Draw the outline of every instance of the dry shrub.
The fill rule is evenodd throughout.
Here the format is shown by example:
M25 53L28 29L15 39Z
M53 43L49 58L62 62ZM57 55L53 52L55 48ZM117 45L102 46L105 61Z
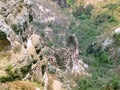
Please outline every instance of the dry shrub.
M4 52L0 52L0 60L4 59L5 58L8 60L10 60L11 56L11 53L8 51Z
M4 84L9 86L8 87L9 89L7 90L35 90L35 85L32 83L25 81L15 81L13 82L9 82Z
M21 46L20 45L16 45L13 49L13 52L16 53L20 53L21 51Z

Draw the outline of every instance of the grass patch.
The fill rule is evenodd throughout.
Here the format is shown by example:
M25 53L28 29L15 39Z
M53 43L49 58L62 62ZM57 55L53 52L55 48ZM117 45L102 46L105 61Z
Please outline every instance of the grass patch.
M118 47L120 44L120 33L115 33L113 36L114 42Z

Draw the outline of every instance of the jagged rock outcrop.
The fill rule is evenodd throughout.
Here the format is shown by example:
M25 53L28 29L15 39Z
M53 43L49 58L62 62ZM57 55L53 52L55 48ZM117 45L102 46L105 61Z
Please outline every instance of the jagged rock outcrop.
M0 66L0 73L1 71L0 78L0 82L19 80L36 82L41 85L42 89L40 90L56 90L56 88L59 88L59 90L71 90L73 85L75 85L75 82L73 81L73 77L82 76L89 76L85 69L89 67L87 65L83 63L82 59L79 60L78 55L79 57L79 52L78 41L76 35L73 34L68 37L68 41L66 41L66 35L69 35L69 33L66 33L65 30L61 30L61 32L57 33L60 39L61 38L61 36L63 41L59 41L59 43L63 43L65 47L61 47L56 43L59 47L56 48L54 45L48 45L51 43L48 43L54 41L54 36L51 38L47 37L49 34L46 29L46 28L50 28L51 30L51 34L53 34L52 26L50 26L50 23L56 24L64 29L65 25L68 25L68 20L67 16L56 10L55 11L53 7L48 7L46 4L47 2L43 0L17 0L19 1L14 0L11 0L7 1L0 1L0 5L4 6L0 6L0 10L2 11L0 14L0 31L4 32L6 36L6 38L9 42L10 49L9 50L0 52L0 57L1 61ZM31 24L31 21L38 22L43 24L44 22L46 31L45 33L45 37L42 37L40 30L42 29L38 28ZM50 6L54 5L54 7L58 7L55 3L48 0L49 3L50 1ZM0 84L0 86L8 85L6 83L4 84ZM14 83L18 83L13 81L12 86ZM21 83L22 81L18 82ZM10 85L6 86L7 87Z
M46 0L33 0L32 7L33 14L32 12L35 21L37 21L43 23L48 23L53 22L60 25L65 26L69 24L69 19L70 18L66 17L66 15L62 14L60 10L60 7L57 7L59 6L50 0L44 1ZM49 6L48 4L49 2Z
M67 0L52 0L55 2L63 8L66 8L67 6Z

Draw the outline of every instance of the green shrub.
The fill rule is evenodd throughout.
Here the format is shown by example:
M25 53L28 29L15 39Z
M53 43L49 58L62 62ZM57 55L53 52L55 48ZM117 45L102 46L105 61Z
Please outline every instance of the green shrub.
M80 19L84 19L82 20L89 18L90 18L92 10L93 10L93 6L91 5L87 5L89 6L85 7L82 5L81 5L76 9L77 10L73 12L73 14L76 18Z
M109 54L105 51L102 51L98 52L98 55L96 55L96 59L99 60L100 63L108 63L106 64L110 63L111 59L110 61ZM96 52L95 51L95 53L96 53Z
M33 17L30 13L29 15L29 22L32 22L33 21Z
M113 16L112 15L109 21L110 22L116 22L117 24L118 20Z
M76 0L67 0L67 3L68 7L72 7Z
M108 10L112 10L117 8L118 6L119 8L119 4L108 4L102 8L108 8Z
M105 64L112 64L112 60L111 60L108 52L104 50L103 51L101 46L96 48L95 45L90 45L87 49L87 53L93 55L95 59L96 59L98 63ZM97 44L96 45L97 47Z
M85 11L86 15L91 16L91 13L93 9L93 6L92 5L88 5L85 9Z
M86 78L88 77L80 79L77 81L78 85L76 88L72 89L74 90L102 90L101 87L102 84L97 78L93 77Z
M3 49L4 48L0 46L0 53Z
M98 15L96 18L95 23L98 25L105 22L110 21L111 17L111 16L106 13L105 13Z
M13 31L17 34L19 33L19 29L18 29L16 24L11 24L11 27Z
M115 33L113 36L113 37L115 44L119 46L120 44L120 33Z
M45 52L44 55L50 55L50 51L49 50Z
M0 31L0 40L2 40L6 38L6 34L4 32Z
M85 13L84 7L85 6L81 5L73 12L73 15L77 18L79 16L80 16Z
M48 41L48 43L47 43L49 47L53 46L53 42L52 41Z
M4 76L0 77L0 82L8 82L17 80L21 80L22 79L22 75L19 73L17 72L19 71L14 71L12 66L8 66L6 69L7 76Z
M6 71L7 75L8 76L4 76L0 77L0 82L9 82L17 80L21 80L24 76L25 77L28 72L30 72L31 68L31 64L27 65L29 66L25 66L19 69L15 69L10 65L7 67L5 71Z
M26 66L25 66L20 69L21 74L22 72L22 74L24 78L29 71L30 73L31 68L31 64Z
M77 79L77 82L78 86L72 89L75 90L119 90L120 88L120 83L119 79L120 81L119 75L115 74L111 75L110 73L107 77L104 77L96 76L94 73L92 77L88 77L80 79Z
M116 66L116 61L111 59L111 57L110 53L105 50L101 47L100 43L96 43L92 44L95 40L96 41L97 36L102 35L106 30L110 30L113 27L119 23L116 19L113 13L112 15L109 11L101 13L95 18L91 17L96 15L91 13L94 8L91 6L83 7L85 6L81 5L73 12L73 16L76 18L77 22L76 21L71 23L70 30L71 33L75 33L77 35L79 43L80 50L83 52L80 57L81 57L85 60L82 60L89 65L89 70L92 75L91 77L79 78L77 81L78 86L72 89L75 90L120 90L120 78L115 76L118 75L118 72L114 69ZM113 35L114 40L117 45L120 45L120 35ZM116 7L114 4L113 6L109 6L110 9L115 9ZM99 42L98 40L97 42ZM84 55L84 59L83 57ZM118 62L117 63L118 65Z
M78 20L80 21L76 24L78 24L76 27L73 23L71 33L75 33L77 35L80 47L82 48L80 49L84 51L82 52L86 52L87 47L94 41L97 35L99 35L100 31L99 32L96 25L94 25L94 21L91 19L87 19L83 20Z
M42 37L45 37L45 32L46 31L42 30L41 29L40 34Z
M75 44L76 44L73 36L71 35L70 35L67 40L67 46L72 46L70 45L75 46Z
M10 64L6 69L6 73L9 75L13 75L14 71L13 73L13 68Z
M46 25L43 23L33 21L31 24L35 27L39 29L45 29Z
M13 24L12 23L11 27L15 32L17 29L17 25Z
M23 26L24 30L28 28L28 23L25 21L23 24Z
M84 20L88 18L87 15L83 14L77 18L80 18L78 19Z
M104 83L104 87L101 89L106 90L120 90L120 80L119 75L115 74L114 74L112 75L111 75L109 79L106 83L105 85Z
M49 22L48 21L47 26L53 28L55 30L59 28L62 28L61 25L57 24L53 22Z

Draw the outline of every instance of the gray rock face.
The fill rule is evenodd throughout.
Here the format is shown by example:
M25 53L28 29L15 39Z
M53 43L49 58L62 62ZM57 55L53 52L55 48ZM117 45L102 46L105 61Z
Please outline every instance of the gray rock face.
M34 15L33 16L33 20L37 22L41 22L45 24L46 24L45 28L51 27L47 23L55 22L53 24L57 23L57 25L63 26L64 24L67 25L65 21L67 21L63 14L51 7L52 5L57 6L54 2L49 1L51 6L47 6L46 1L42 0L17 0L19 1L14 0L10 0L8 1L0 1L0 6L1 4L2 3L4 3L4 7L0 7L0 11L4 11L0 14L0 31L4 32L6 35L7 40L10 42L11 49L6 52L4 50L1 55L0 51L0 56L4 56L0 57L1 61L0 68L0 72L2 72L0 76L7 75L7 73L5 73L5 69L9 66L12 66L13 72L15 75L17 70L21 76L20 77L21 80L37 81L40 83L44 83L44 89L47 89L51 84L53 85L58 85L58 83L60 83L60 87L61 89L63 85L66 88L68 88L64 90L70 90L71 88L70 84L72 83L70 80L72 80L72 76L69 81L69 78L67 75L75 75L73 76L89 75L84 68L88 66L82 62L82 60L79 61L78 56L78 50L79 52L77 38L75 35L71 35L74 37L75 42L75 46L71 47L72 46L68 47L65 45L67 42L65 38L67 32L61 31L59 34L57 33L59 37L63 37L61 39L64 39L64 47L55 48L53 45L49 47L48 42L55 40L54 39L54 35L52 38L52 34L51 36L42 37L39 31L40 28L37 28L31 24L30 19L30 14ZM58 3L64 6L66 6L62 4L65 4L66 0L62 0ZM46 30L46 35L50 35ZM52 27L51 29L51 33L53 32ZM61 40L61 41L59 43L63 41ZM51 88L55 88L55 86L54 87ZM7 54L5 55L2 54ZM65 82L68 81L67 83Z
M48 70L50 74L55 74L56 70L56 67L52 66L49 65Z
M67 6L67 0L52 0L54 1L63 8L66 8Z

